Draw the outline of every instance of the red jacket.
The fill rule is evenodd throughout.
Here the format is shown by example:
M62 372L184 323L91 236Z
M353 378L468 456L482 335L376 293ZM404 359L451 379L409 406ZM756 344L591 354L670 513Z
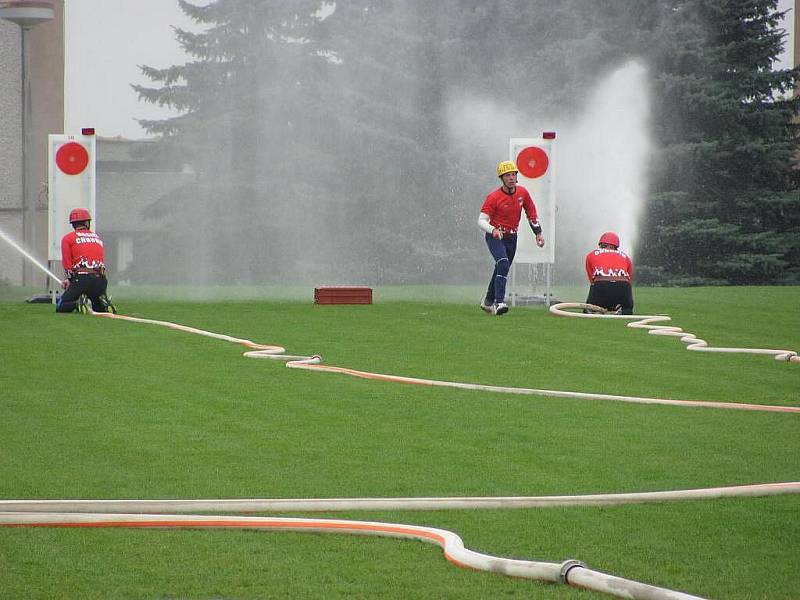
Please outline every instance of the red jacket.
M633 267L631 259L624 252L607 248L598 248L588 253L585 260L586 273L590 283L599 280L624 281L631 282L633 278Z
M93 269L104 267L104 251L103 242L97 234L90 230L74 230L63 237L61 243L63 269L68 273L79 268Z
M513 194L508 194L501 187L488 194L480 211L490 216L490 225L496 228L500 228L506 231L516 232L519 225L523 207L529 220L533 226L539 226L536 208L527 189L517 184Z

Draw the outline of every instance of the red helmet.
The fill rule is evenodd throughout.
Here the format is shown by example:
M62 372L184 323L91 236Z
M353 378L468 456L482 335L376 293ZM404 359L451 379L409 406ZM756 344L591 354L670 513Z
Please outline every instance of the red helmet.
M91 216L88 210L83 208L74 208L70 213L69 218L69 222L71 223L87 221L91 221Z
M613 232L607 232L602 234L599 240L598 245L607 244L618 248L620 244L619 236Z

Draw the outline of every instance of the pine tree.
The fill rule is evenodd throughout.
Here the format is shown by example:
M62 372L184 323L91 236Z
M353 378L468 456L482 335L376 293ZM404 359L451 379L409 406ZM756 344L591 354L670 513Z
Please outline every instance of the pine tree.
M181 9L202 28L199 33L176 29L176 39L194 61L164 69L140 68L158 87L133 86L143 100L177 109L184 114L173 118L140 122L151 133L160 135L164 158L187 164L197 173L197 182L164 198L154 213L164 215L175 247L198 249L181 261L162 261L173 266L163 277L184 277L186 265L202 263L197 280L222 282L261 281L267 271L274 277L285 277L297 267L290 259L304 247L304 214L317 214L307 202L311 195L302 175L313 161L324 163L325 157L308 146L315 133L314 105L317 75L327 67L324 48L315 38L320 0L219 0L200 7L184 0L178 0ZM165 254L163 236L158 231L142 251L153 253L152 261ZM213 252L205 250L213 238Z
M616 0L581 10L586 19L576 23L571 12L581 0L561 6L545 0L505 0L496 3L467 5L459 0L390 2L375 0L354 0L339 4L326 20L314 17L322 2L222 0L201 7L179 0L184 11L206 29L201 33L177 32L178 40L195 61L166 69L142 68L157 86L136 88L143 99L183 110L179 118L142 122L151 133L163 135L164 154L191 165L199 175L197 184L162 199L161 214L172 213L170 237L183 236L195 248L216 224L221 231L238 231L234 239L216 241L213 256L188 256L166 277L179 275L184 262L202 263L219 282L240 275L253 280L268 272L278 277L323 274L329 281L343 263L343 273L363 281L451 281L474 274L485 258L474 222L494 165L479 153L465 154L448 147L445 109L449 98L466 92L498 98L512 114L529 115L555 104L565 108L579 104L582 90L618 55L614 30L628 12L627 0ZM238 249L243 242L251 249L245 254Z
M791 121L800 106L800 100L787 97L800 75L800 70L772 70L786 40L778 26L781 15L777 10L777 0L680 0L665 3L654 47L658 49L656 91L656 137L662 153L657 157L656 181L639 254L640 273L645 280L680 283L717 283L750 284L800 281L800 171L793 167L792 156L798 147L797 126Z
M178 0L183 10L205 29L200 34L177 30L177 38L194 61L165 69L142 68L155 87L135 87L143 99L182 110L180 117L142 123L161 138L165 156L194 167L198 182L165 198L153 213L172 214L170 236L184 237L184 246L195 247L215 229L237 233L215 242L212 256L187 256L165 278L179 273L184 262L203 263L205 272L220 281L324 275L329 280L339 273L364 281L443 281L469 272L484 253L476 239L475 216L485 192L486 157L479 152L468 155L447 145L447 99L463 93L499 99L511 114L574 113L584 100L583 91L626 57L648 54L656 74L656 136L659 148L654 188L639 254L640 273L658 281L733 282L791 281L800 278L798 171L792 171L790 158L798 142L791 121L798 101L781 99L798 76L796 71L773 72L770 68L783 43L775 0L607 0L599 4L577 0L500 0L494 3L356 0L337 4L332 15L320 18L321 0L218 0L202 7ZM159 244L153 245L154 258L165 253Z

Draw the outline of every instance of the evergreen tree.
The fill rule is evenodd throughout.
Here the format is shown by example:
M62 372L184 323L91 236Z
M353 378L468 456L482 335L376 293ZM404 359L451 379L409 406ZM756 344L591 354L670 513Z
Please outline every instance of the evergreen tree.
M800 101L788 97L800 70L771 70L784 45L785 35L778 27L781 14L777 10L777 0L675 0L664 2L656 42L656 138L661 151L657 158L656 181L639 251L640 273L645 279L664 282L749 284L800 281L800 171L793 167L792 155L798 148L797 127L792 121Z
M333 93L326 96L326 103L336 108L324 128L323 136L330 139L339 156L329 182L341 194L337 205L347 224L346 235L349 255L359 257L357 264L349 263L351 273L362 280L389 283L415 282L451 267L455 252L446 249L446 241L441 235L447 226L441 210L444 194L433 190L446 183L448 167L441 129L441 44L432 43L431 30L435 25L443 33L440 5L423 1L387 2L365 0L342 3L322 27L338 62L330 74Z
M217 0L203 7L178 0L183 10L205 28L200 34L177 30L177 38L194 61L165 69L142 68L157 87L135 87L143 99L182 110L180 117L142 123L161 138L165 155L193 166L198 182L165 198L153 212L172 215L169 235L196 249L215 229L231 234L215 241L213 255L185 256L165 278L176 276L187 262L202 264L204 272L220 281L263 281L265 277L335 280L345 276L365 282L453 281L474 271L485 256L474 223L488 177L485 156L448 146L448 99L462 95L497 99L511 114L574 113L584 104L584 90L628 57L647 54L655 75L655 134L660 150L643 242L639 250L640 273L655 280L741 282L791 281L798 279L798 171L791 170L791 154L798 144L792 120L798 101L783 99L799 73L770 70L784 43L775 0L606 0L598 4L579 0L500 0L494 3L356 0L338 4L327 18L320 17L321 0ZM154 258L164 254L159 244L152 244Z
M474 223L492 167L479 153L463 154L447 146L446 105L448 98L469 92L498 98L512 113L531 114L549 105L576 105L592 76L615 57L613 27L618 27L625 3L619 0L581 9L586 19L577 22L570 12L580 1L558 6L546 1L505 0L491 5L467 4L460 0L391 2L362 0L340 3L326 20L314 16L321 2L220 0L203 7L179 0L181 8L206 30L201 33L178 32L178 40L195 61L166 69L142 69L159 87L136 87L143 99L186 111L178 118L143 122L150 132L163 135L162 148L198 171L198 183L164 199L162 213L173 212L170 236L202 241L215 223L220 231L237 231L229 244L217 241L213 256L188 256L178 264L203 262L207 273L224 282L235 276L253 280L268 272L280 277L325 275L328 281L340 272L356 280L381 282L454 281L475 275L486 256ZM244 257L238 248L243 241L251 249Z
M162 272L163 278L184 277L186 265L201 263L196 280L228 282L263 281L265 262L270 261L269 273L278 278L290 276L296 266L291 260L310 239L303 230L307 214L318 215L307 200L314 196L302 176L312 162L325 163L325 157L309 148L308 140L314 138L319 120L312 117L317 75L326 68L325 49L318 44L314 34L319 22L320 0L219 0L202 7L183 0L178 0L181 9L203 29L198 33L177 29L176 37L193 62L164 69L142 68L143 73L161 87L133 86L143 100L183 111L178 118L140 122L151 133L160 134L163 157L190 165L197 174L197 182L164 198L154 214L165 215L174 247L197 249L183 260L168 262L173 268ZM163 235L158 232L141 250L164 256ZM204 251L213 237L213 253Z

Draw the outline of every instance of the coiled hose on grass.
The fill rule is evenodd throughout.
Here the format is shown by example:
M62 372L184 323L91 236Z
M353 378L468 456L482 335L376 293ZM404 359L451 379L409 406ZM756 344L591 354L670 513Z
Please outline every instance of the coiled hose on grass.
M768 355L773 356L775 360L796 363L800 363L800 357L797 352L790 350L734 347L710 347L705 340L697 338L695 334L683 331L681 327L662 325L655 324L671 320L670 316L663 315L624 315L615 313L594 305L583 303L558 303L550 306L550 313L559 316L595 319L611 319L630 320L626 327L648 330L651 335L678 337L680 341L687 345L687 350L714 353L732 353ZM573 312L577 310L582 312Z

